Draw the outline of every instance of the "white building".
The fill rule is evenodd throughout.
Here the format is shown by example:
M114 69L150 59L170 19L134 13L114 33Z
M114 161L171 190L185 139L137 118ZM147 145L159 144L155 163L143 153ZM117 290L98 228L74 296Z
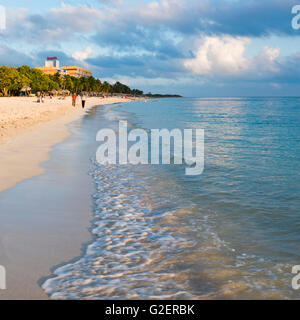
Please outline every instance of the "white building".
M56 58L58 57L47 57L47 60L45 62L45 67L51 68L55 68L59 69L60 68L60 64L58 59Z

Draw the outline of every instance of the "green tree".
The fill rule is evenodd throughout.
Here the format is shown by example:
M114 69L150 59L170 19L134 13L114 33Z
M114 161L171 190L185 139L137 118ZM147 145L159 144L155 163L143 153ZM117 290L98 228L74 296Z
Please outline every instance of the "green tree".
M104 81L102 88L102 92L106 93L110 93L113 92L113 89L111 85L106 81Z
M6 96L10 95L11 91L15 91L20 85L21 87L21 78L19 77L19 73L17 69L12 67L2 66L0 68L0 89L4 96Z

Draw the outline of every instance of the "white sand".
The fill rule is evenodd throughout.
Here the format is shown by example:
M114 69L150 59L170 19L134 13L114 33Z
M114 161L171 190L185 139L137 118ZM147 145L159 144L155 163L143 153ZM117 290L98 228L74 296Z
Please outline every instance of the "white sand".
M0 152L1 156L0 165L0 192L15 185L19 182L23 180L43 173L43 169L38 165L42 162L48 159L48 154L52 146L65 139L69 134L65 125L70 122L75 120L82 116L89 107L96 105L101 105L127 101L128 100L117 98L89 98L86 104L86 108L82 110L79 98L75 109L72 105L70 96L64 100L54 99L46 99L45 103L36 103L36 98L13 98L0 98Z
M77 98L77 104L75 109L72 105L71 97L67 97L63 100L58 98L46 98L45 103L37 103L37 98L15 97L9 98L0 98L0 140L15 135L23 130L24 128L29 127L56 119L64 115L75 114L78 116L84 112L81 107L81 103L80 98ZM87 107L98 104L105 104L123 101L122 99L110 98L105 99L95 98L89 98L87 101Z

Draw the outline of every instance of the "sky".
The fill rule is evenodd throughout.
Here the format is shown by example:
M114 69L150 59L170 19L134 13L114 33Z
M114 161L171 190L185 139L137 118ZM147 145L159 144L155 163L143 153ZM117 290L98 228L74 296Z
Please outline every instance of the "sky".
M300 28L296 31L292 26L292 18L296 19L296 14L291 12L293 7L300 4L300 0L80 0L22 0L0 1L0 5L5 8L6 26L0 33L0 65L18 66L26 64L32 67L43 66L46 56L57 56L62 65L78 65L92 70L95 77L112 83L118 81L147 92L180 94L193 97L216 96L300 96Z

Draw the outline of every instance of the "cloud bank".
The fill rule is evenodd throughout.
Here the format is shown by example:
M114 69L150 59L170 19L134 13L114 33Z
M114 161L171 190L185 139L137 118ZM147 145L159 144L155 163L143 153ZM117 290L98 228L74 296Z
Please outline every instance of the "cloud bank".
M64 63L80 63L93 69L96 76L120 80L126 76L131 85L139 84L143 78L145 83L158 85L159 81L165 88L170 83L191 86L191 82L198 86L214 83L219 86L229 83L244 83L255 82L259 85L269 86L273 90L279 89L278 84L298 84L299 78L300 53L284 56L279 45L267 45L268 39L273 36L285 38L298 42L300 33L291 28L291 8L298 1L290 0L192 0L188 1L180 0L143 1L127 0L95 1L69 1L53 8L51 2L46 0L47 10L33 11L28 8L16 8L12 6L7 8L7 29L0 37L2 45L0 56L2 63L13 65L22 62L37 66L43 62L43 55L56 53ZM258 39L265 39L267 43L254 51L250 50Z

